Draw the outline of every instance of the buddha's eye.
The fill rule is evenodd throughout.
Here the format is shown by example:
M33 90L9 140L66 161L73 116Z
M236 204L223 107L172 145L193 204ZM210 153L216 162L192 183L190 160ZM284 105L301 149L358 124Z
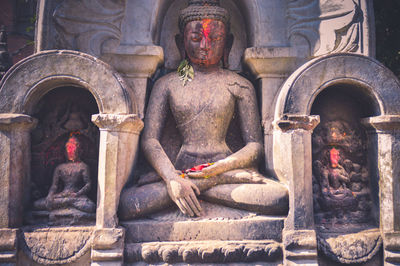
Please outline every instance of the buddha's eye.
M213 41L221 41L223 38L223 36L212 36L211 39Z
M198 34L192 34L191 36L191 40L195 42L200 42L201 40L201 36Z

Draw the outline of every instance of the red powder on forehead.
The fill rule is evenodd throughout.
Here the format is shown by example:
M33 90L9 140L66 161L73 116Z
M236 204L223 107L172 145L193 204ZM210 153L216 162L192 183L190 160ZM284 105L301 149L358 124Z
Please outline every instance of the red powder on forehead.
M71 160L75 160L76 158L76 154L78 146L79 145L76 139L77 138L70 138L66 144L66 149L68 157Z
M212 20L210 19L203 19L202 22L203 33L206 38L208 38L209 34L210 34L211 30L210 24Z
M334 168L338 167L340 157L339 156L339 151L337 149L333 148L330 151L330 155L331 167Z

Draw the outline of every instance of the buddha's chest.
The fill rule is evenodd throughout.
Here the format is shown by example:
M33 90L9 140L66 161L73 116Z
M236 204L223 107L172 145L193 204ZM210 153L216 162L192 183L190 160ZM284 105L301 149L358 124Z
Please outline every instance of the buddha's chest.
M216 118L223 119L232 115L235 105L235 99L232 95L226 88L216 87L217 88L210 87L206 88L196 89L188 88L187 90L177 89L171 91L169 99L170 108L174 116L178 122L185 122L185 120L193 118L195 116L202 115L200 116L206 119L214 119Z
M71 163L73 164L66 165L60 169L59 168L61 178L64 183L67 184L74 184L80 180L83 170L81 166L80 168L80 165Z

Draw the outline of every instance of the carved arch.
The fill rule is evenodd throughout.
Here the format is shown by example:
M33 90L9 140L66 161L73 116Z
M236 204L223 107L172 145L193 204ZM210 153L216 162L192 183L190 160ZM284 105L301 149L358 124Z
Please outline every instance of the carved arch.
M335 54L317 58L305 64L291 75L282 86L276 101L275 116L275 120L279 119L284 115L310 115L313 102L319 93L330 85L339 84L348 84L355 88L359 88L363 92L365 96L370 98L375 105L375 113L382 115L393 115L400 114L400 106L398 103L400 100L400 83L393 73L380 63L374 59L362 55L352 54Z
M90 55L79 52L66 50L61 50L57 51L46 51L38 53L23 60L12 67L7 73L0 84L0 98L7 99L0 102L0 113L22 113L31 114L33 106L39 101L41 97L54 88L67 85L76 85L89 90L96 100L100 113L126 114L137 113L136 104L130 100L128 87L120 76L107 64Z

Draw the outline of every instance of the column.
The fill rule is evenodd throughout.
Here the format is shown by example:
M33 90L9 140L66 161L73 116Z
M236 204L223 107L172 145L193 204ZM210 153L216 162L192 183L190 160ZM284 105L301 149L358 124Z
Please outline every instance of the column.
M372 117L363 119L363 124L374 129L375 136L377 147L375 151L378 166L379 180L379 193L380 223L380 227L382 234L384 246L384 265L400 265L400 176L400 115L381 115L383 116Z
M133 168L138 148L139 135L143 127L143 123L137 115L133 114L127 115L105 114L92 115L92 121L100 128L100 147L99 151L98 184L97 209L96 214L96 228L114 228L118 225L117 212L121 191L127 180Z
M274 138L273 153L274 164L279 179L287 184L289 188L289 211L283 231L284 259L284 265L317 265L317 246L316 233L314 229L313 202L312 179L312 145L311 136L314 129L319 123L319 116L285 115L283 118L274 122Z

